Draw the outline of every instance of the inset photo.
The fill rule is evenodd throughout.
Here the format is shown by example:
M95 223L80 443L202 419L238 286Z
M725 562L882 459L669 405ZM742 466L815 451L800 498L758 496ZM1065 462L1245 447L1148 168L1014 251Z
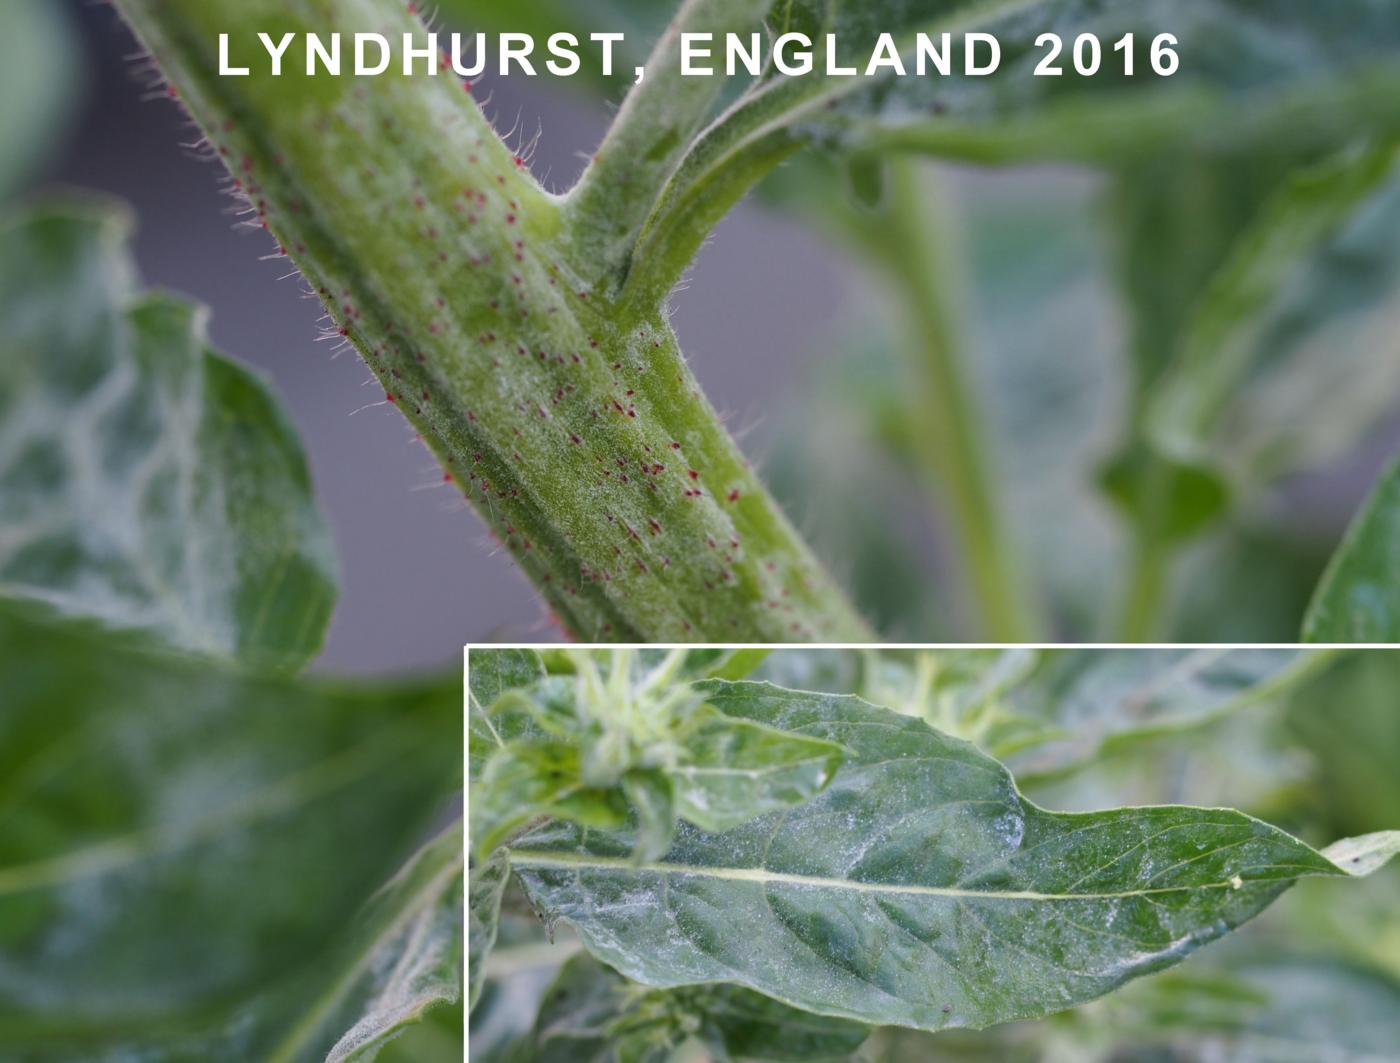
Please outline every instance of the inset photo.
M1390 860L1400 849L1400 651L1257 648L476 648L468 649L468 1046L473 1063L856 1061L1389 1060L1400 1058L1400 871Z

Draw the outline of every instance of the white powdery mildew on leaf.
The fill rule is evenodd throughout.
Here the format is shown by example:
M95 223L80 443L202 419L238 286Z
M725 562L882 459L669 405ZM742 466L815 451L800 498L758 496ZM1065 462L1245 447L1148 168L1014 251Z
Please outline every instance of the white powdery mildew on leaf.
M335 594L335 564L329 534L314 506L307 468L289 424L260 380L207 349L203 311L167 295L138 295L126 243L131 223L115 209L89 206L50 207L6 228L0 248L0 366L9 381L0 400L0 592L42 601L67 615L94 618L116 627L148 631L183 648L290 669L304 663L320 646Z
M463 900L460 859L451 862L409 898L408 918L396 920L367 956L369 995L357 1008L360 1018L329 1051L325 1063L335 1063L364 1058L419 1018L431 1007L459 1000L462 990L462 962Z
M511 859L529 894L547 913L572 923L593 953L639 982L662 987L714 981L738 983L807 1010L866 1021L935 1029L1041 1016L1102 995L1132 978L1168 967L1257 914L1301 874L1340 875L1332 861L1275 828L1234 811L1172 807L1127 808L1073 815L1047 812L1022 799L1007 769L966 743L854 698L790 692L763 684L713 684L710 703L733 716L843 745L847 758L832 784L812 801L717 835L684 826L662 860L637 865L619 837L549 826L522 840Z

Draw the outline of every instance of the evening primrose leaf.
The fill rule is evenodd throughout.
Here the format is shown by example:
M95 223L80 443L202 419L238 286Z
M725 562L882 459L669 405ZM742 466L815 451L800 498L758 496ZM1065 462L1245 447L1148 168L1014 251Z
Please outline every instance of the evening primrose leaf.
M843 745L846 759L832 784L813 800L718 835L683 827L665 861L635 866L627 857L625 839L557 824L533 832L512 849L512 864L536 906L573 926L593 954L636 981L661 988L724 980L819 1014L928 1029L984 1025L1049 1014L1098 997L1134 978L1169 967L1258 914L1301 875L1343 876L1346 870L1299 840L1237 811L1167 806L1062 814L1041 809L1022 798L1006 768L974 747L856 698L780 690L765 684L711 684L709 701L728 715Z
M614 1063L634 1059L670 1060L670 1052L691 1037L705 1045L718 1061L760 1060L776 1063L846 1059L867 1039L870 1030L860 1023L805 1013L739 986L717 985L681 990L649 990L629 985L619 974L587 955L577 955L565 964L541 1005L535 1029L528 1043L531 1054L521 1056L544 1063L581 1060Z
M834 776L844 755L839 744L797 736L751 722L733 720L711 711L699 728L687 737L688 760L669 771L676 787L676 798L680 816L704 830L719 833L772 811L800 804L820 792Z
M1252 1013L1242 1029L1215 1035L1183 1032L1176 1041L1200 1046L1201 1055L1237 1060L1241 1063L1267 1063L1279 1059L1282 1045L1290 1058L1378 1061L1394 1056L1394 1047L1400 1040L1400 984L1382 974L1332 958L1315 956L1268 957L1233 969L1235 976L1267 999L1265 1006Z
M622 790L636 815L637 823L637 840L634 855L638 861L659 859L670 847L677 827L678 812L673 780L661 769L635 769L625 774L621 782Z
M2 227L0 243L0 595L40 600L68 615L149 632L179 647L288 671L303 665L322 645L336 592L335 560L328 529L314 502L307 464L295 432L264 382L209 350L204 334L204 312L168 295L139 295L133 280L128 217L113 207L90 204L46 207Z
M772 651L762 647L748 647L716 650L693 650L688 652L685 669L686 676L694 679L713 678L740 680L748 677Z
M1379 149L1348 153L1322 163L1294 168L1250 219L1217 272L1210 279L1180 338L1180 349L1149 412L1151 438L1178 461L1205 461L1222 415L1236 406L1245 385L1257 387L1272 363L1280 362L1278 331L1271 329L1275 309L1296 294L1290 283L1324 258L1327 247L1395 172L1395 149L1388 145ZM1313 313L1324 317L1356 306L1314 306Z
M461 682L405 686L343 685L241 677L209 663L151 650L135 635L116 637L23 603L0 603L0 671L5 677L5 707L0 719L0 1040L9 1058L63 1061L322 1061L336 1048L370 1044L435 1000L454 999L461 993L461 833L437 834L460 782Z
M1012 760L1018 778L1054 776L1072 771L1119 747L1151 737L1203 727L1235 712L1292 689L1328 665L1334 656L1321 650L1202 648L1188 649L1140 649L1066 650L1049 652L1035 682L1024 685L1012 698L1019 713L1051 723L1062 736Z
M1282 1059L1382 1060L1390 1057L1400 1031L1400 984L1382 974L1327 955L1249 950L1222 963L1145 980L1071 1018L1068 1033L1092 1058L1109 1059L1156 1045L1171 1052L1173 1058L1224 1059L1246 1063L1275 1063Z
M372 948L366 953L363 967L372 973L371 992L363 1001L355 1001L354 1022L325 1057L327 1063L345 1063L375 1059L384 1045L431 1012L460 1001L462 989L463 893L463 834L459 820L411 858L389 885L372 900L370 921L377 927Z
M534 731L529 721L520 714L492 713L497 701L509 690L527 688L545 677L544 661L531 649L473 649L468 656L468 728L469 778L477 780L489 756L509 740Z
M551 817L571 818L589 827L618 828L626 819L627 804L620 793L611 789L585 786L578 747L566 742L549 739L528 739L510 743L491 756L479 781L473 785L471 804L471 834L473 850L481 859L486 857L516 831L538 818Z
M528 687L544 678L546 673L542 657L533 650L509 648L471 650L469 656L469 692L474 703L488 709L508 690Z
M890 33L912 61L916 31L938 33L976 30L994 35L1001 42L1001 69L989 76L967 76L959 46L949 75L897 77L888 68L877 78L827 77L819 60L815 77L767 80L729 121L748 126L759 113L768 127L787 124L796 136L831 141L854 148L901 147L984 160L1040 158L1131 159L1164 141L1215 148L1281 136L1295 141L1339 141L1360 131L1386 127L1397 119L1393 109L1368 105L1398 76L1395 58L1400 31L1383 6L1364 0L1346 0L1323 9L1303 1L1271 6L1266 13L1244 0L1150 0L1129 5L1079 5L1051 0L889 0L873 4L850 0L784 0L774 6L772 20L814 34L835 32L843 45L837 55L862 68L879 33ZM1077 72L1068 53L1077 36L1094 34L1103 45L1104 62L1092 76ZM1034 43L1041 33L1056 33L1065 43L1061 77L1032 76L1048 52ZM1154 40L1168 33L1181 68L1169 77L1157 74L1150 59ZM1123 56L1109 50L1128 33L1133 34L1134 75L1125 77ZM1293 44L1284 59L1279 40Z
M1355 520L1318 586L1304 621L1303 637L1306 642L1347 643L1400 643L1400 460L1383 473L1376 489Z
M1400 127L1395 88L1400 82L1400 25L1374 0L1347 0L1325 7L1299 0L1261 10L1249 0L1152 0L1126 5L1079 4L1044 0L895 0L872 4L849 0L781 0L769 12L775 28L797 27L815 38L815 70L800 76L782 76L772 67L694 141L678 165L660 175L665 181L635 244L625 290L640 303L664 295L698 248L695 227L708 228L746 189L806 144L858 155L900 150L982 162L1070 159L1120 167L1157 152L1239 153L1263 146L1302 154L1334 148ZM890 35L904 59L905 78L889 66L866 77L827 74L825 31L839 38L836 60L863 70L881 33ZM989 77L965 74L961 48L966 30L987 34L999 41L1001 64ZM950 72L917 74L916 33L953 34ZM1091 75L1078 74L1068 56L1082 33L1100 41L1104 63ZM1035 76L1049 53L1036 39L1049 32L1063 41L1062 77ZM1112 48L1131 33L1134 74L1125 77L1125 56ZM1180 62L1174 73L1159 74L1164 58Z
M474 1008L479 998L484 979L484 963L494 947L499 927L501 902L510 873L508 857L504 850L497 850L470 871L468 897L468 939L469 943L468 964L468 1008Z

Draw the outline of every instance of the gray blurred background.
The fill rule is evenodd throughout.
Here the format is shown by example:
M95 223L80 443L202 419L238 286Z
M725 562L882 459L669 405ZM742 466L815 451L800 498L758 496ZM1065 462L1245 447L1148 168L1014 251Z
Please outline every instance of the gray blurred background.
M214 345L266 373L303 434L319 495L334 527L341 561L343 592L320 667L337 672L373 673L442 663L459 656L463 641L545 641L558 637L533 593L453 489L445 488L408 426L391 408L376 405L370 374L349 351L334 357L316 338L320 310L295 279L280 280L287 263L259 260L270 251L266 234L236 231L214 165L197 160L187 145L195 136L175 105L148 96L133 72L134 40L111 9L91 0L53 0L69 10L89 76L73 126L31 194L67 186L109 193L131 202L137 214L136 253L146 282L187 294L211 307ZM848 298L849 278L814 235L756 208L743 207L726 221L702 254L675 315L675 327L702 383L751 452L761 451L766 412L781 401L810 351L819 350ZM559 91L564 82L488 79L481 93L498 128L539 137L531 166L551 190L570 185L605 129L609 117L585 86ZM377 561L388 543L403 561L389 574Z

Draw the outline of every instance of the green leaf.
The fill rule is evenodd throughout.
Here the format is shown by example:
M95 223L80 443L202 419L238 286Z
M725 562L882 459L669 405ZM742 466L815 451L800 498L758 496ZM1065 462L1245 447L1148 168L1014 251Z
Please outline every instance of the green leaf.
M376 1058L378 1063L461 1063L463 1048L463 1032L467 1020L460 1002L455 1006L434 1008L422 1021L388 1043Z
M512 689L528 687L546 675L543 661L536 652L528 649L474 649L468 656L469 731L468 740L469 779L477 779L491 754L504 745L510 739L533 731L532 725L517 714L492 715L490 711L503 694Z
M1151 436L1163 452L1183 461L1206 460L1223 414L1238 406L1243 385L1256 385L1271 361L1279 362L1280 335L1272 327L1271 312L1293 295L1289 284L1301 276L1312 282L1306 288L1326 288L1326 279L1307 269L1327 261L1324 253L1395 172L1395 149L1388 145L1378 149L1351 153L1310 166L1283 167L1266 177L1271 192L1243 221L1235 217L1220 227L1227 233L1239 226L1237 236L1217 270L1205 275L1204 289L1181 327L1180 345L1149 414ZM1223 179L1239 198L1255 199L1261 179L1256 175L1251 186L1236 176ZM1178 228L1210 225L1211 216L1177 214ZM1311 308L1320 317L1343 309L1324 305ZM1142 248L1143 257L1159 255L1156 245ZM1363 291L1352 296L1351 313L1364 298ZM1239 171L1238 160L1217 166ZM1343 267L1349 277L1354 276L1354 264Z
M322 643L337 589L330 534L314 503L308 469L294 430L263 382L210 350L204 335L204 312L167 295L137 293L127 242L131 226L125 214L107 205L47 207L0 230L0 594L38 599L69 615L147 631L180 647L290 671L311 659Z
M510 870L508 857L504 850L498 850L478 866L472 867L469 877L468 904L468 1008L474 1008L479 998L484 979L484 963L494 947L498 931L502 898L509 878Z
M38 616L34 606L0 602L0 671L5 677L5 708L0 721L0 1041L14 1058L60 1061L318 1061L376 1043L433 1001L460 995L461 833L438 833L460 781L461 701L457 682L411 686L341 685L239 677L212 663L150 651L135 636L117 640L86 625Z
M1222 964L1147 980L1073 1018L1071 1035L1082 1050L1102 1060L1156 1045L1172 1053L1172 1058L1226 1059L1240 1063L1278 1063L1282 1060L1331 1059L1342 1061L1378 1061L1391 1055L1400 1031L1400 985L1383 975L1323 954L1280 953L1272 950L1232 957Z
M757 670L772 652L770 648L752 647L725 651L723 658L713 662L707 672L707 676L731 681L739 681L747 678Z
M325 1056L327 1063L374 1059L385 1044L430 1013L461 1000L463 921L463 838L461 821L457 822L421 850L372 901L367 925L375 927L374 938L351 974L364 983L366 990L339 1007L355 1021ZM283 1058L298 1058L307 1033L322 1016L313 1013L292 1038L284 1042Z
M631 1063L642 1060L669 1061L675 1049L692 1038L707 1046L716 1060L815 1061L846 1059L867 1039L869 1028L857 1023L804 1013L741 987L721 985L682 990L650 991L629 985L621 976L585 954L566 963L543 1001L533 1033L516 1051L534 1063Z
M1304 142L1337 139L1395 122L1395 111L1378 103L1386 86L1394 85L1400 29L1384 6L1365 0L1341 0L1324 8L1303 0L1274 4L1265 12L1246 0L1182 0L1114 5L1084 5L1058 0L889 0L872 4L849 0L785 0L774 6L773 21L812 33L836 32L851 60L863 67L877 32L890 32L912 57L915 31L979 30L999 37L1004 58L997 73L983 78L963 75L960 50L951 76L857 78L820 76L794 81L774 77L753 94L749 106L761 111L770 125L785 121L805 137L828 137L861 148L898 146L979 159L1131 159L1166 140L1216 148L1283 138ZM1104 48L1104 67L1092 77L1075 72L1069 53L1077 35L1096 34ZM1062 77L1032 76L1047 51L1033 43L1042 32L1058 33L1065 42ZM1159 34L1173 34L1181 64L1177 74L1159 77L1149 63L1151 43ZM1127 33L1135 34L1136 74L1125 78L1122 57L1109 49Z
M1330 563L1310 605L1303 627L1303 640L1310 642L1352 643L1400 643L1400 461L1387 470Z
M0 197L5 197L30 174L66 126L83 79L76 60L67 11L48 0L8 0L0 12Z
M662 769L634 769L624 775L621 782L622 790L635 814L637 821L637 840L634 856L640 861L657 859L668 851L673 841L680 812L672 778Z
M1394 130L1400 123L1394 88L1400 83L1400 24L1374 0L1345 0L1323 7L1304 0L1291 0L1262 11L1250 0L1151 0L1125 5L1080 4L1065 0L887 0L872 4L849 0L784 0L773 5L769 20L775 29L797 29L817 39L816 73L800 77L768 76L759 80L696 140L659 195L639 238L626 289L639 306L669 290L709 229L750 186L806 143L858 154L903 150L988 162L1058 159L1121 165L1161 151L1223 153L1260 148L1301 153L1345 145L1362 134ZM843 43L837 58L864 68L879 32L891 33L906 58L912 58L915 33L951 33L956 46L964 30L988 33L1000 40L1003 62L992 76L966 76L958 48L949 76L827 76L822 35L832 31ZM1046 32L1060 35L1068 53L1081 33L1095 34L1103 47L1104 67L1093 76L1078 75L1065 54L1063 77L1033 76L1047 51L1034 44ZM1169 77L1155 73L1149 61L1153 41L1164 33L1176 36L1181 69ZM1128 79L1113 43L1134 33L1136 74Z
M1334 657L1326 652L1283 649L1191 648L1187 649L1124 649L1060 650L1048 655L1036 682L1022 686L1013 698L1018 711L1052 725L1062 737L1012 761L1019 778L1064 774L1128 744L1151 737L1204 727L1237 711L1289 691L1327 666Z
M600 829L617 829L632 813L637 860L657 859L669 848L678 817L708 830L725 830L760 815L807 800L828 784L841 760L840 747L728 717L707 706L685 677L719 662L704 651L633 651L569 652L564 659L578 671L574 676L552 675L498 697L483 718L483 728L504 717L508 726L493 733L502 741L485 762L472 793L472 829L476 854L482 857L537 818L565 819ZM515 673L523 681L530 668Z
M1058 815L1022 799L1007 769L977 750L913 720L850 698L786 691L760 684L715 684L709 700L729 715L842 744L847 758L833 783L812 801L717 836L684 828L664 861L636 866L627 859L625 840L556 824L529 835L512 852L513 867L538 907L574 926L592 953L637 981L663 988L718 980L739 984L816 1013L929 1029L989 1024L1049 1014L1102 995L1133 978L1168 967L1257 914L1300 876L1348 873L1297 839L1239 812L1169 806Z
M473 785L471 828L473 852L484 859L513 833L539 818L566 818L594 828L619 828L626 820L628 805L620 790L585 785L578 747L552 739L528 739L510 743L491 756L479 781Z
M679 815L706 831L721 832L736 827L758 816L800 804L820 792L834 776L844 756L839 745L797 736L773 728L708 714L705 723L687 739L688 760L668 772L675 783Z
M1324 957L1273 957L1237 967L1231 972L1267 1000L1265 1005L1250 1016L1243 1029L1230 1033L1182 1038L1199 1046L1199 1052L1244 1063L1271 1063L1283 1057L1296 1059L1381 1060L1394 1055L1395 1045L1400 1042L1400 984L1377 973Z

